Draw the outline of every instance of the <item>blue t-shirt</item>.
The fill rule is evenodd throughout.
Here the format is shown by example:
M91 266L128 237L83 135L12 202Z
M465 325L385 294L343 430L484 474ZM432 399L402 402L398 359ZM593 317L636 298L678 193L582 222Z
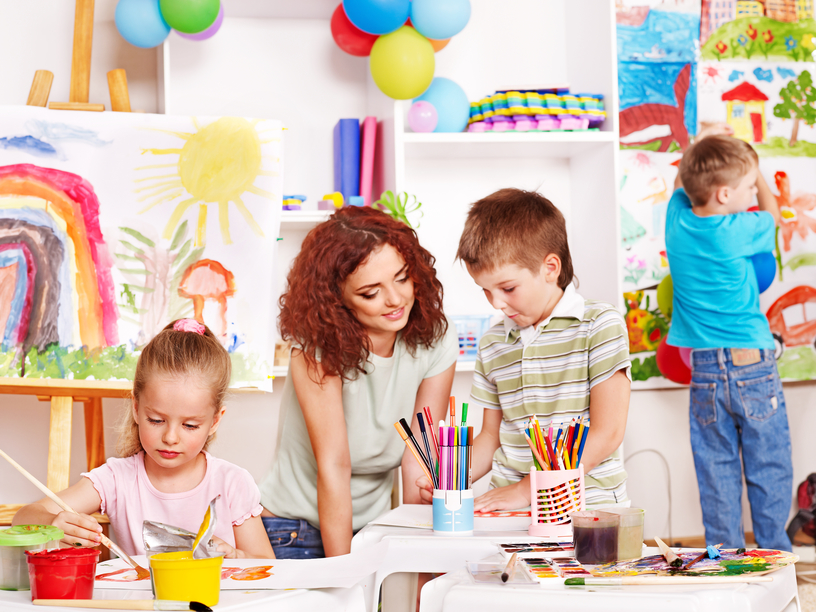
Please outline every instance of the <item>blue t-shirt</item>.
M673 310L668 342L673 346L696 348L773 348L774 344L767 319L760 310L758 285L751 257L758 253L773 251L775 246L775 223L771 214L766 212L749 212L701 217L693 213L691 202L683 189L677 189L668 204L666 220L666 247L673 285Z

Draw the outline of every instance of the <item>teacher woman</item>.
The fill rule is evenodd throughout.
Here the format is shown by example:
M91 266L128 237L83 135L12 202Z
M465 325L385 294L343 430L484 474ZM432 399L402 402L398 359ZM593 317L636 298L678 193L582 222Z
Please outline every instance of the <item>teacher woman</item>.
M436 423L445 417L458 353L458 337L442 311L443 290L434 270L434 257L420 245L412 228L370 207L346 207L309 232L287 278L288 287L280 299L280 326L282 338L291 340L293 347L281 403L281 422L275 463L261 484L262 518L277 558L310 558L348 554L353 534L390 507L393 469L402 464L404 502L420 503L419 490L414 484L422 471L393 426L402 417L418 432L415 414L429 405Z

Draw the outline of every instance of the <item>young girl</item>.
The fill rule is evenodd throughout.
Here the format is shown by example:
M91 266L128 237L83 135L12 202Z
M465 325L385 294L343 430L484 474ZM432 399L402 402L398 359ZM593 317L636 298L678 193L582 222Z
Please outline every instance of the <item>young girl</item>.
M220 494L216 504L217 526L213 540L228 558L275 558L259 515L262 510L259 491L248 471L210 455L206 450L218 427L225 411L223 403L231 375L230 356L207 327L192 319L182 319L170 324L146 345L138 361L134 379L132 410L127 413L120 439L120 458L110 458L105 465L84 474L80 481L58 495L80 515L62 511L48 497L21 508L13 519L13 524L53 524L65 532L64 543L74 546L98 546L102 527L89 514L99 511L107 514L111 521L117 542L129 555L144 554L142 532L144 519L178 526L196 534L211 500Z

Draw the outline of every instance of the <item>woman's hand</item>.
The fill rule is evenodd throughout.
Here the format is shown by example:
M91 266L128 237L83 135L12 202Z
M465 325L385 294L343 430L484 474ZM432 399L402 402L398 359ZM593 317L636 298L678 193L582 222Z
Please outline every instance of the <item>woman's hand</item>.
M503 487L495 488L480 496L474 501L474 510L476 513L489 512L496 510L515 510L520 508L524 508L530 505L530 489L529 476L527 476L517 483Z
M50 524L64 531L65 536L61 541L70 546L82 546L93 547L98 546L101 542L101 536L102 528L96 520L92 516L85 514L79 514L63 511L56 514Z
M433 485L426 476L422 476L415 481L416 486L419 490L420 499L420 503L425 504L432 504L433 500L433 492L434 488Z

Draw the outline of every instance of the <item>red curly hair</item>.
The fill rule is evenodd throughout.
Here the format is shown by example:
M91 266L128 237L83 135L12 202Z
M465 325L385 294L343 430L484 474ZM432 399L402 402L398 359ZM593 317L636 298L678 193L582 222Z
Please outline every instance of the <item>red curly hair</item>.
M434 269L435 258L421 246L413 229L382 212L369 207L345 207L335 212L329 219L312 229L306 237L287 277L287 289L279 298L280 312L279 321L282 338L297 343L311 370L316 370L317 354L325 376L339 376L347 381L363 373L372 347L366 329L343 303L343 285L346 279L368 259L371 253L386 244L393 246L405 260L408 274L414 283L415 301L401 337L412 356L419 345L430 347L446 333L448 324L442 309L443 289Z

